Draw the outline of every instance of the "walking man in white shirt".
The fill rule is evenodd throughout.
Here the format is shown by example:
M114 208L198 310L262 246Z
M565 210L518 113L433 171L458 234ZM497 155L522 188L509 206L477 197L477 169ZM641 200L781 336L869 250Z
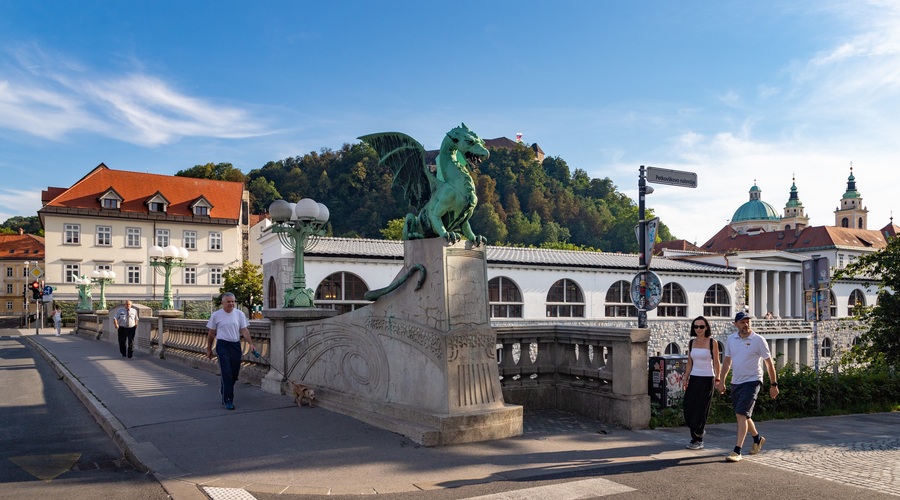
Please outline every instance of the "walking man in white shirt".
M779 393L776 370L767 344L764 338L751 330L751 316L743 312L738 312L733 322L739 331L726 339L724 351L724 359L718 379L718 387L721 393L725 392L724 380L729 371L733 369L731 384L731 395L737 422L737 440L733 451L726 459L730 462L739 462L742 458L741 451L747 432L751 434L753 441L750 454L754 455L760 452L766 440L759 433L751 417L755 402L763 380L763 373L760 361L764 362L769 377L770 385L769 394L774 400Z
M240 310L236 308L236 299L234 293L227 292L222 295L222 308L214 312L207 323L208 335L207 355L208 359L213 359L213 346L215 342L215 350L219 363L221 376L220 393L222 397L222 403L227 410L234 410L234 385L238 378L240 369L242 353L240 342L242 336L247 343L251 352L255 350L249 332L249 323L245 314Z
M119 311L114 318L114 325L117 329L120 352L123 357L131 358L133 355L133 346L137 324L139 320L139 315L137 309L133 307L131 300L126 300L124 308Z

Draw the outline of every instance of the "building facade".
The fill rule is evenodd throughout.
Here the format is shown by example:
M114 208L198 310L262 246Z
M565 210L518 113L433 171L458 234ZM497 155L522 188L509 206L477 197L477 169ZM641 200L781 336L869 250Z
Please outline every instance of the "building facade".
M43 283L44 255L44 238L35 235L25 234L21 233L14 235L0 235L0 282L0 316L22 316L27 309L34 313L33 294L29 289L30 285L36 281Z
M93 271L112 271L116 277L105 289L107 300L163 300L164 278L149 262L149 249L154 246L187 248L188 256L183 266L172 270L171 281L177 307L180 301L208 301L218 294L226 268L239 265L246 256L248 233L248 196L241 183L113 170L101 164L69 188L49 187L43 194L43 206L38 212L45 231L45 281L58 289L54 294L57 300L76 300L75 279L82 276L90 277Z

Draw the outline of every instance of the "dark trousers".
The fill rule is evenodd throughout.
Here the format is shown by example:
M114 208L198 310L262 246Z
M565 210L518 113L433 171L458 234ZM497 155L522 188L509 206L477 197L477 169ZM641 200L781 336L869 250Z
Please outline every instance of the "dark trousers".
M221 385L222 403L233 403L234 397L234 384L238 379L241 363L242 352L241 351L240 342L232 342L216 339L216 353L218 358L221 375Z
M702 441L715 386L714 381L714 377L690 376L688 387L684 396L684 415L686 423L689 428L692 441Z
M117 331L118 333L118 340L120 352L122 356L132 357L134 338L135 338L136 326L132 327L126 327L120 326Z

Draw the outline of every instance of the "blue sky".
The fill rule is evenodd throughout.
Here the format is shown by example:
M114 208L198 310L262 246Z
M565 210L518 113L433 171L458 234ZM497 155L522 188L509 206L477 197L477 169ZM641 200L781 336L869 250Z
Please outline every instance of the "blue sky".
M621 190L636 200L639 164L698 173L697 189L658 185L646 201L678 237L702 243L729 221L756 181L765 201L782 210L795 174L799 194L814 225L832 224L852 164L873 230L883 227L900 204L895 201L900 139L900 1L683 1L675 2L527 1L506 2L238 1L0 1L0 176L0 219L37 213L42 188L70 186L102 161L111 168L167 174L209 162L229 162L246 173L271 161L354 142L362 134L397 130L417 138L426 148L436 149L444 133L462 121L485 138L522 136L592 177L610 177Z

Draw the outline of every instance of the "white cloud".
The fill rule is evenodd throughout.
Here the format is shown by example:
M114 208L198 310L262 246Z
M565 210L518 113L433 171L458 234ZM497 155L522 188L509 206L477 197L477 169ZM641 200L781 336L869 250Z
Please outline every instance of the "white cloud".
M0 127L60 141L75 133L91 132L138 145L151 146L171 143L185 137L240 138L260 136L269 133L267 122L245 109L215 103L209 100L184 94L160 78L135 72L118 75L105 75L83 69L76 63L60 57L55 59L33 47L12 51L12 57L0 72Z

